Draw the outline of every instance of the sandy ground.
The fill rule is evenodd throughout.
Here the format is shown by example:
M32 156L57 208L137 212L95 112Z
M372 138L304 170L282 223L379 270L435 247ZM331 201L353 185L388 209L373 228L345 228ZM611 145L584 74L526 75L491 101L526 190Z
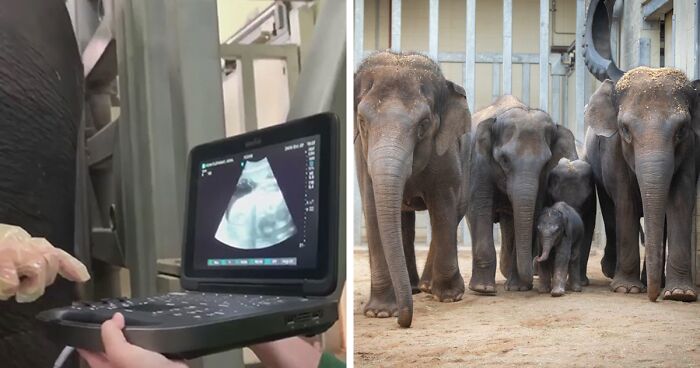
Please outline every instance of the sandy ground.
M412 328L399 329L395 318L366 318L361 311L369 297L370 281L368 253L359 249L355 254L354 296L355 366L400 367L427 367L508 366L529 367L570 366L593 367L609 366L622 367L685 367L700 366L700 303L662 302L650 303L645 295L623 295L610 292L608 286L609 280L602 275L599 264L601 255L594 250L588 267L591 286L585 287L582 293L575 293L556 298L536 292L508 292L503 289L504 278L497 272L497 294L493 296L481 296L467 290L462 301L454 303L439 303L424 293L414 295L414 314ZM468 251L460 251L459 265L466 284L471 274L471 257ZM418 251L419 273L427 252Z

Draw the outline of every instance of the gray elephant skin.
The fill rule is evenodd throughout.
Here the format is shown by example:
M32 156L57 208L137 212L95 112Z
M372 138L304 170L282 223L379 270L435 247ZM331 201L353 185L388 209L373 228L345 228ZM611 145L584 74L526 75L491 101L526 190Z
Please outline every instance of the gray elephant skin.
M557 202L550 207L544 208L537 222L537 244L541 254L536 258L539 270L539 291L543 293L551 293L552 297L564 296L568 276L571 291L581 292L580 266L579 258L584 236L584 223L576 210L564 202Z
M493 223L500 222L502 237L500 270L506 278L506 290L524 291L532 289L533 275L533 249L534 223L545 203L548 174L561 158L577 159L574 136L567 128L553 123L548 114L540 110L529 108L513 96L502 96L491 105L475 113L472 117L473 125L468 206L468 217L472 239L473 265L469 289L481 293L495 293L496 254L493 236Z
M82 110L83 92L83 69L69 16L63 0L0 0L0 173L0 222L21 226L34 236L44 237L54 245L73 253L75 170L75 157L78 128ZM75 298L74 285L60 278L34 303L18 304L13 300L0 302L0 364L4 367L51 367L62 347L47 340L34 317L40 311L55 307L69 305Z
M674 69L656 69L640 67L627 72L617 83L606 80L592 96L585 113L585 120L589 128L586 135L586 159L592 166L607 235L606 248L602 263L604 273L613 279L610 287L616 292L639 293L645 289L640 279L639 220L643 215L645 226L645 262L648 299L655 301L661 293L664 269L666 270L664 300L696 301L697 297L691 274L691 238L699 160L698 135L700 128L700 100L697 81L691 83L682 72ZM668 257L663 257L666 231L668 238Z
M595 193L595 185L591 166L583 160L570 160L566 158L562 158L549 174L547 189L548 205L558 202L564 202L573 208L581 218L584 224L583 237L580 252L580 274L579 278L583 286L587 286L589 282L586 273L589 255L595 227L597 205Z
M370 299L364 308L365 315L372 317L397 316L399 325L407 328L412 322L412 292L418 292L418 277L413 246L415 230L415 211L428 210L432 229L432 238L427 261L420 283L423 289L432 293L437 300L447 302L460 300L464 292L464 282L457 263L457 227L466 210L466 189L468 174L470 116L464 90L444 77L438 65L426 56L414 53L395 53L387 51L372 54L359 66L354 79L354 112L355 132L354 143L357 174L364 210L370 256L371 278Z

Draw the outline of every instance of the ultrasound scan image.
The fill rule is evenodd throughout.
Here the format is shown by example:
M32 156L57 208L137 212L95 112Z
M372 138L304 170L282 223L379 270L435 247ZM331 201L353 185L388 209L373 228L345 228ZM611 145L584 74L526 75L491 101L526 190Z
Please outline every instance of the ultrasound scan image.
M291 214L267 158L256 161L247 161L238 182L234 193L222 218L215 235L216 240L232 247L240 249L259 249L269 247L282 242L295 234L297 230L292 220Z

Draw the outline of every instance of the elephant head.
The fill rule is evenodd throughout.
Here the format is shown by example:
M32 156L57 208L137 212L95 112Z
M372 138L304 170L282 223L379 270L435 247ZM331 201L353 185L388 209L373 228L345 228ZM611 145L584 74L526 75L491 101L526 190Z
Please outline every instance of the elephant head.
M548 260L551 250L556 246L561 243L561 240L565 233L566 223L566 218L563 213L551 207L549 207L544 209L539 218L537 226L538 238L538 242L541 249L541 254L536 258L537 262L544 262Z
M567 158L562 158L554 168L550 171L547 187L547 193L550 199L554 202L562 201L574 208L579 210L583 207L585 202L589 197L594 189L592 168L588 163L582 160L570 160Z
M437 159L451 149L456 149L460 137L468 131L471 124L464 89L445 79L437 63L423 55L414 53L395 53L388 51L373 54L360 65L355 75L354 84L355 139L365 159L374 194L380 237L397 301L399 313L399 325L406 327L410 325L412 317L412 295L401 238L401 210L405 183L413 175L423 171L433 158Z
M534 222L543 203L548 173L563 156L572 160L577 159L574 136L567 128L553 123L549 115L541 110L531 109L521 103L511 96L505 96L496 101L495 106L506 102L511 108L501 109L493 114L486 114L481 122L481 111L474 116L474 121L479 123L474 136L476 154L485 157L491 166L492 180L499 191L507 195L513 209L517 274L522 281L532 283L533 274L532 259Z
M610 137L618 134L624 160L636 177L640 189L646 233L645 247L648 293L649 300L656 300L660 292L663 267L665 261L662 256L664 225L670 187L675 173L683 160L694 160L693 146L700 129L700 103L698 81L690 82L683 72L674 69L638 67L628 72L616 83L606 80L592 96L585 112L585 118L592 132L599 136Z

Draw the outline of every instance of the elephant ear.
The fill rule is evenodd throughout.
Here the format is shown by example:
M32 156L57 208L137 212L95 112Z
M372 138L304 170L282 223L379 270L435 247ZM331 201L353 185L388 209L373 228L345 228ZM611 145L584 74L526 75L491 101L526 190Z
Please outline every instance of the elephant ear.
M484 120L480 121L476 127L476 131L473 138L475 143L475 151L480 155L486 157L491 157L492 155L491 151L492 147L492 129L493 125L496 121L496 117L491 117Z
M597 136L610 137L617 132L617 111L614 105L613 95L615 86L613 81L606 79L591 97L585 111L584 121Z
M450 147L458 142L460 137L469 131L471 123L470 114L466 98L465 90L460 86L450 81L446 81L448 89L448 95L442 110L439 129L436 136L436 152L441 157Z
M692 91L690 92L694 95L691 96L691 112L692 126L694 131L696 135L700 136L700 79L691 82Z
M569 129L561 125L557 124L555 126L555 130L551 145L551 157L549 162L551 167L552 168L556 166L563 157L573 161L578 159L574 135Z

